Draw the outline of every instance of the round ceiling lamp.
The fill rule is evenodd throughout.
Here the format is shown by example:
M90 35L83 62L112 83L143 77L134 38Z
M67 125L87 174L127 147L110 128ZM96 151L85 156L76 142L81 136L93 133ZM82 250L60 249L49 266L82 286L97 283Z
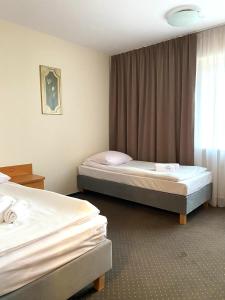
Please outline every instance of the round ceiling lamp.
M201 19L200 11L199 7L195 6L181 6L183 7L178 7L173 9L167 13L166 18L168 23L172 26L181 27L185 27L194 25L198 23Z

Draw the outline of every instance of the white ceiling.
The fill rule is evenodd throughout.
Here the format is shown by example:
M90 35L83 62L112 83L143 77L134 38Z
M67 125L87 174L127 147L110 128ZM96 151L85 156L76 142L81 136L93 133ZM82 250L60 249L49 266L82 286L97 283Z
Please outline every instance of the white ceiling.
M190 3L182 0L0 0L0 18L20 24L64 39L73 42L99 50L109 54L115 54L142 47L198 30L225 23L225 0L193 0ZM202 10L204 17L200 24L193 27L185 28L175 28L168 25L165 19L165 14L174 7L188 4L194 4L199 6Z

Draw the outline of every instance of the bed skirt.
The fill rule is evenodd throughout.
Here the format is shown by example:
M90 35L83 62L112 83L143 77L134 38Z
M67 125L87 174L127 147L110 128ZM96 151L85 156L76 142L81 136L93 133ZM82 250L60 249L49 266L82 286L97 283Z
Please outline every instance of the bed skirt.
M182 195L167 193L138 187L110 181L104 180L82 175L78 175L77 179L79 188L84 190L88 190L123 199L158 208L177 213L186 215L204 203L210 200L212 195L212 183L208 184L202 188L198 191L186 196Z

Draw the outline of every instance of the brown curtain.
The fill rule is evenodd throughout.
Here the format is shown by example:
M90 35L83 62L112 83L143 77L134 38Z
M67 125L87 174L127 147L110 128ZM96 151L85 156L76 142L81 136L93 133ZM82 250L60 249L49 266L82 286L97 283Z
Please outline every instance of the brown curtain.
M151 46L114 56L111 59L110 98L110 149L124 152L130 154L134 159L158 162L178 162L182 164L193 164L194 160L194 99L196 68L196 51L197 39L195 34L193 34Z

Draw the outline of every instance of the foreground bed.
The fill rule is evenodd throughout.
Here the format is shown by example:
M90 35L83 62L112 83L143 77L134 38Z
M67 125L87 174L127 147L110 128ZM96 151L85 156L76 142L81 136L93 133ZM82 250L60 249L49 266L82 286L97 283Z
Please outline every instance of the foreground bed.
M0 224L0 299L66 299L93 281L95 282L95 288L99 290L104 287L104 273L111 268L111 242L106 239L106 233L107 219L103 216L99 216L99 210L88 202L78 199L68 197L54 193L25 187L11 183L0 184L0 195L5 195L16 198L18 218L14 224L8 224L4 223Z
M187 215L196 208L205 203L206 207L211 198L212 192L212 174L203 168L194 167L193 169L187 167L187 173L185 166L183 174L187 177L189 170L193 172L193 176L180 181L176 180L170 180L170 176L162 174L159 176L150 175L146 177L146 170L151 168L151 163L145 162L132 161L118 166L113 166L103 165L89 161L79 167L78 186L81 190L89 190L131 201L174 212L179 214L179 220L180 224L186 224L187 220Z
M112 265L111 257L111 243L109 240L105 240L95 248L84 254L78 258L64 265L52 272L21 288L0 297L1 300L26 300L30 299L35 300L48 300L52 299L57 300L63 300L67 299L92 282L94 282L94 286L96 290L101 290L104 286L104 274L111 269Z

